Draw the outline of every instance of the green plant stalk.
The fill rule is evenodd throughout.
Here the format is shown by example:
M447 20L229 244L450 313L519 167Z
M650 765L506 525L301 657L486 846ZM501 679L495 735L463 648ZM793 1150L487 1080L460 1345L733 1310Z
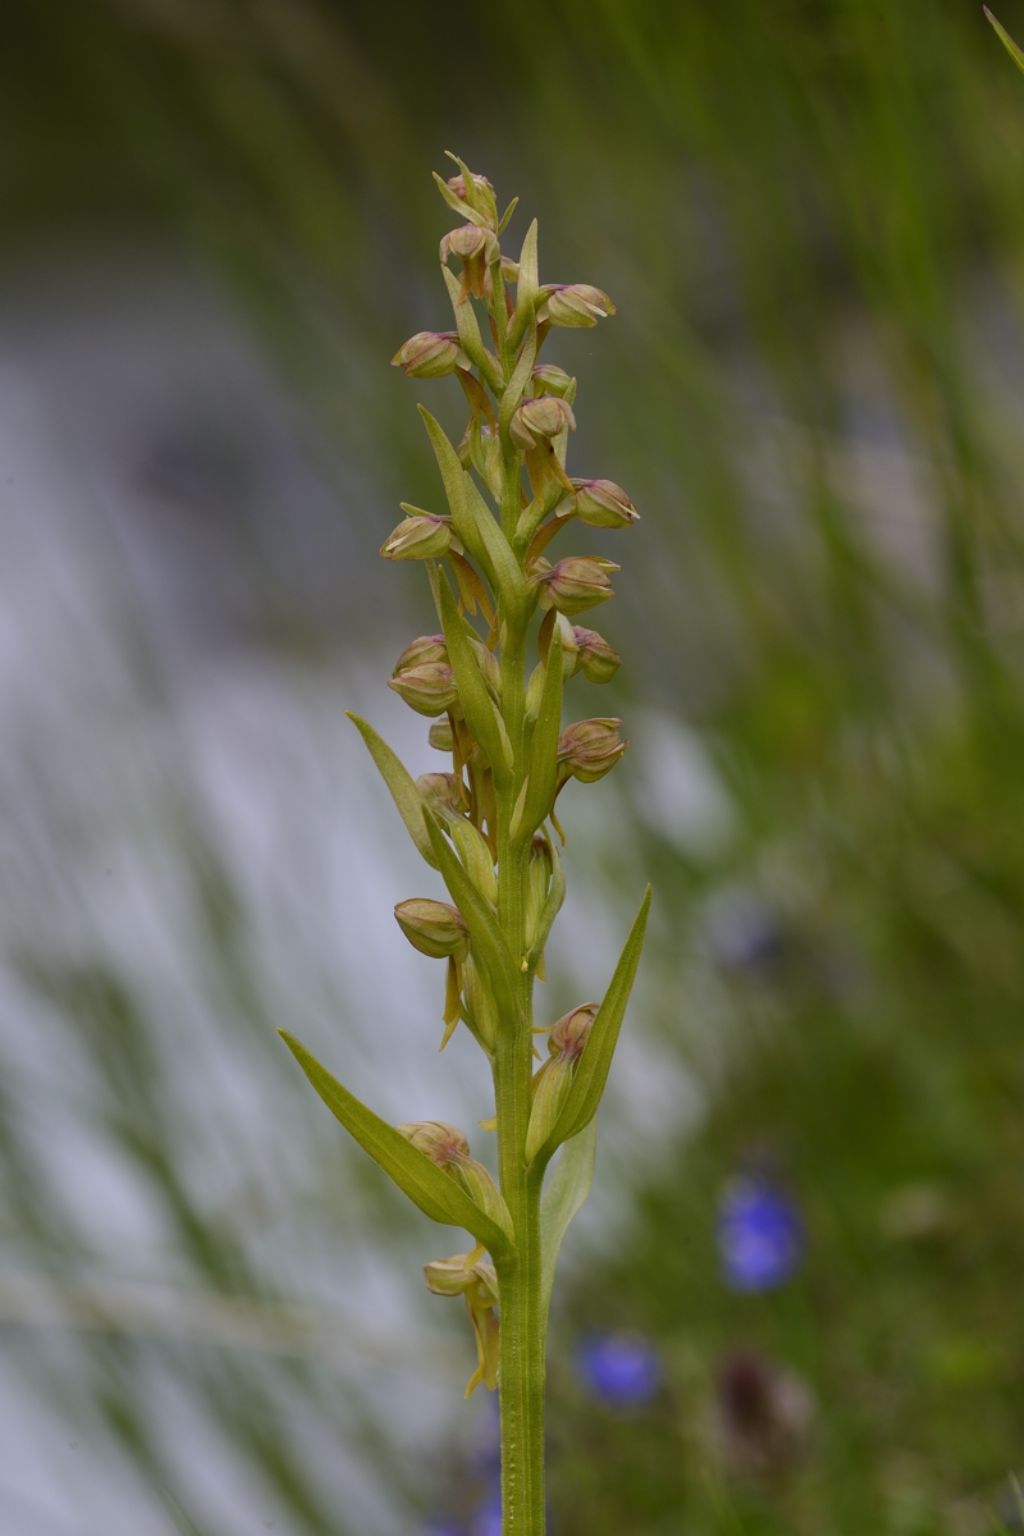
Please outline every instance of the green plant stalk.
M609 681L620 660L602 636L569 620L611 596L609 559L571 556L552 565L544 553L555 536L577 520L605 529L626 528L638 517L627 492L609 480L569 480L563 462L577 384L559 367L536 360L550 328L592 326L615 310L607 294L587 284L539 285L536 223L526 234L518 264L503 266L498 241L512 208L499 220L491 185L459 162L460 176L437 182L443 198L466 222L441 242L442 268L457 330L418 332L392 359L417 380L457 375L471 414L458 450L421 405L449 505L445 516L402 504L407 515L380 550L387 559L425 562L442 632L415 639L398 660L389 685L417 712L434 720L430 744L452 755L452 771L413 777L369 723L352 717L422 858L444 881L451 903L417 895L397 904L395 918L416 950L446 964L443 1046L463 1018L490 1061L495 1099L499 1181L471 1157L464 1133L440 1120L392 1127L362 1103L288 1034L283 1037L317 1092L352 1137L432 1220L469 1230L477 1245L468 1253L431 1261L423 1270L430 1291L464 1299L473 1328L478 1360L466 1394L481 1383L500 1392L503 1536L544 1536L544 1394L548 1300L560 1242L590 1188L596 1115L638 962L649 902L647 893L601 1004L582 1003L547 1028L549 1059L535 1072L533 988L552 923L564 896L564 875L547 822L559 833L554 801L570 779L592 784L616 765L625 749L616 720L598 717L560 728L565 680L580 671L591 684ZM485 344L473 301L484 301L495 354ZM560 1146L567 1148L547 1192L544 1172ZM480 609L488 623L486 638L471 620ZM527 683L531 632L538 658ZM461 281L447 266L456 257L463 262Z
M504 1536L535 1536L545 1530L544 1482L545 1319L541 1315L540 1179L528 1169L525 1147L530 1111L533 1058L532 973L520 970L516 994L508 1002L507 1018L502 1020L493 1069L497 1115L499 1182L516 1234L516 1256L496 1266L499 1282L501 1335L499 1392ZM515 751L515 772L511 786L497 794L499 895L497 916L514 957L526 953L526 895L528 840L511 836L511 818L524 778L524 728L525 624L509 634L502 661L503 718Z

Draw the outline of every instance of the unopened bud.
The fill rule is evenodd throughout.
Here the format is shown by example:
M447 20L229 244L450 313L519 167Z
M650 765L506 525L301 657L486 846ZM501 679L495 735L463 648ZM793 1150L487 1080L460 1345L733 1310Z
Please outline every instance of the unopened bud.
M533 380L540 393L565 398L575 391L576 379L555 364L537 364L532 371Z
M464 784L452 773L433 772L419 776L416 780L416 786L427 805L436 812L442 815L460 815L466 810L466 798Z
M432 723L429 729L428 738L429 745L439 751L450 753L454 748L454 739L450 720L446 718L439 718Z
M410 943L420 952L432 958L463 957L468 953L469 945L468 932L462 916L455 907L430 898L411 898L397 904L394 911L397 922Z
M618 564L601 557L569 556L559 561L540 577L542 604L569 615L574 615L614 596L608 573L619 570Z
M577 1061L582 1053L599 1007L596 1002L589 1002L578 1006L561 1016L551 1028L548 1041L549 1056Z
M391 360L392 366L400 366L407 377L428 378L450 375L458 368L469 370L470 362L461 349L456 332L421 331L403 343Z
M439 715L454 707L458 700L458 695L451 666L444 661L432 661L405 668L395 673L387 685L418 713L430 717Z
M478 639L471 638L470 643L475 655L482 674L489 691L496 701L500 701L501 691L501 678L500 663L494 653Z
M396 676L400 672L423 663L448 660L445 636L441 633L417 637L403 650L396 663L392 675Z
M462 172L448 179L447 184L456 197L467 203L475 212L487 219L493 229L497 226L498 218L496 199L493 186L486 176L471 172L469 186Z
M527 451L537 448L543 440L553 438L565 429L574 430L576 425L572 410L566 401L552 395L548 395L522 402L511 417L510 436L517 446Z
M575 670L580 671L593 683L606 683L612 679L621 664L621 658L611 645L597 632L577 625L573 631L576 643Z
M626 527L638 520L639 515L626 491L614 482L602 479L575 479L571 480L575 490L575 511L580 520L589 526L615 528Z
M512 1238L512 1225L507 1206L491 1174L482 1164L471 1158L453 1160L446 1168L453 1181L500 1227Z
M547 321L553 325L574 328L595 326L599 320L615 313L616 307L607 294L592 285L580 283L568 285L558 284L545 286L541 291L544 296L537 314L538 320Z
M396 527L380 549L381 557L395 560L434 559L443 555L449 548L452 536L449 519L431 514L425 513L408 517Z
M598 1008L597 1003L588 1003L579 1006L562 1016L551 1029L549 1040L550 1058L534 1076L532 1086L532 1102L525 1149L527 1160L532 1162L555 1128Z
M610 771L625 751L628 744L619 737L620 720L611 718L595 718L572 723L560 736L558 747L558 758L562 783L571 776L585 783L596 782Z
M442 1122L428 1121L400 1124L396 1129L418 1150L443 1169L447 1169L453 1164L469 1157L469 1144L463 1132L457 1128Z
M536 940L547 900L553 865L553 854L547 838L542 832L534 835L531 846L527 875L525 914L525 931L527 948L531 950Z
M440 257L443 264L447 264L450 256L454 255L462 260L463 268L461 301L468 293L479 298L490 298L490 264L498 254L498 242L492 230L470 223L447 233L440 242Z
M450 1297L462 1295L482 1279L489 1288L493 1284L493 1299L497 1302L497 1282L493 1266L482 1258L474 1260L474 1254L466 1254L428 1262L424 1267L424 1277L428 1288L433 1294Z
M470 954L463 965L464 1014L467 1024L486 1050L493 1051L497 1040L498 1011L492 994Z

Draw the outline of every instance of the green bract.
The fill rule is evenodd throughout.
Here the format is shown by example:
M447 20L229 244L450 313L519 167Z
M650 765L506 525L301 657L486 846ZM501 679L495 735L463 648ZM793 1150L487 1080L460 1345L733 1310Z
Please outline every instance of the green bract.
M607 294L591 284L540 285L536 221L530 225L516 261L503 257L499 242L514 205L500 218L492 185L454 157L459 174L437 181L446 205L463 221L440 241L444 280L455 327L417 332L392 360L417 381L455 376L470 413L458 449L424 406L420 408L448 504L443 516L403 502L406 519L384 540L383 557L426 571L440 632L412 640L400 657L388 684L415 712L430 718L429 747L451 756L441 772L424 762L411 774L369 724L352 716L419 853L440 878L435 892L399 901L394 913L405 935L425 960L443 963L443 1046L461 1021L485 1054L493 1074L497 1141L498 1181L471 1155L463 1133L440 1120L395 1127L380 1121L289 1035L284 1038L318 1093L349 1133L429 1217L468 1230L476 1246L425 1265L426 1283L436 1294L466 1298L478 1362L469 1384L500 1388L505 1536L543 1536L544 1337L550 1292L561 1238L589 1190L594 1158L595 1119L640 957L650 898L647 891L601 1004L582 1004L551 1026L547 1059L535 1074L533 991L565 889L555 803L570 781L591 785L616 766L625 749L617 718L591 717L563 727L563 692L612 678L621 658L603 636L572 624L571 617L611 598L615 562L600 556L547 557L547 546L579 520L613 532L636 523L629 493L609 478L569 478L565 464L577 381L539 354L553 328L592 326L615 310ZM547 1164L565 1146L546 1182Z

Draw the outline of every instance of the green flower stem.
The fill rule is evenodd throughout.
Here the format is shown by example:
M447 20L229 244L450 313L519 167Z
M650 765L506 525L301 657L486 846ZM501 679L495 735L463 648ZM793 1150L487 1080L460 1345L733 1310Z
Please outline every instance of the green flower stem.
M503 1536L543 1536L545 1524L544 1487L544 1431L545 1331L541 1296L540 1179L529 1174L525 1154L533 1072L532 974L518 970L515 995L498 1002L503 1014L494 1063L500 1186L511 1216L516 1237L516 1256L498 1268L501 1366L499 1379L502 1465ZM517 965L526 948L526 890L530 839L511 835L510 824L525 772L524 724L526 624L510 617L502 659L502 711L516 759L512 782L497 792L498 842L498 918ZM518 475L511 484L518 501Z

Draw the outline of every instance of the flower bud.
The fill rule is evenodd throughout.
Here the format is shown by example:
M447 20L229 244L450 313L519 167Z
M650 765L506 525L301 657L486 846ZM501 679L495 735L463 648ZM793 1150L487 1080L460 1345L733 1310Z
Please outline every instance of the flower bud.
M451 666L445 661L431 661L404 668L389 680L388 686L417 712L428 717L440 715L453 708L458 701L458 695Z
M466 1387L467 1398L481 1381L491 1390L496 1389L500 1362L499 1327L496 1311L499 1295L497 1275L493 1265L483 1257L483 1250L479 1246L469 1253L431 1262L424 1266L424 1277L428 1288L433 1294L451 1297L464 1296L474 1333L477 1355L477 1366Z
M605 683L611 680L621 664L621 657L601 635L592 630L577 626L573 630L576 643L575 671L581 671L592 683Z
M469 1157L462 1159L455 1159L444 1169L460 1188L500 1227L512 1237L512 1225L507 1206L493 1178L484 1165Z
M595 782L608 773L626 750L627 743L619 737L620 720L612 718L594 718L571 724L559 737L558 758L562 783L571 776L585 783Z
M496 1043L498 1024L498 1011L491 992L470 955L464 963L462 976L464 993L464 1014L467 1024L487 1051L493 1051Z
M448 179L447 184L456 197L466 203L477 213L486 218L492 228L496 228L498 223L498 212L493 185L485 175L470 172L471 184L468 188L464 175L460 173Z
M383 558L398 560L439 558L447 551L451 543L451 527L447 518L425 513L408 517L396 527L380 549L380 553Z
M429 745L439 751L451 753L454 749L454 739L450 720L445 717L434 720L429 729L428 738Z
M572 410L566 401L551 394L522 402L513 414L510 426L510 436L517 446L527 451L537 448L542 440L553 438L565 429L574 430L576 425Z
M556 1125L598 1009L597 1003L587 1003L579 1006L562 1016L551 1029L549 1040L549 1059L534 1076L532 1086L532 1102L525 1149L527 1160L532 1161L550 1136Z
M574 615L614 596L608 574L621 568L615 563L600 557L575 557L570 556L559 561L540 577L542 604L569 615Z
M448 662L448 657L444 635L440 633L418 637L405 648L396 662L392 675L397 676L400 672L423 663L439 661Z
M545 907L553 868L553 854L547 838L543 833L536 833L532 839L527 875L525 914L525 927L526 946L529 951L536 941Z
M470 644L476 657L479 667L489 691L494 699L500 702L501 692L501 677L500 664L495 654L478 639L470 638Z
M454 1163L469 1157L469 1147L467 1139L461 1130L443 1122L429 1121L400 1124L396 1128L414 1146L442 1169L447 1169Z
M626 527L637 521L639 516L628 494L616 483L602 479L573 479L572 483L576 491L575 502L576 514L582 522L590 526L615 528Z
M391 360L392 366L400 366L407 377L422 378L439 377L452 374L458 367L467 370L472 366L460 347L456 332L421 331L403 343Z
M539 364L534 367L532 374L535 385L540 393L565 398L575 391L576 380L561 368L553 364Z
M463 261L462 285L460 303L469 294L479 298L489 298L491 287L489 267L498 252L498 243L494 232L471 222L445 234L440 243L440 260L446 265L451 254Z
M599 319L616 313L616 307L607 294L592 285L580 283L568 285L561 284L547 285L542 289L543 300L537 312L537 319L557 326L576 328L595 326Z
M578 1006L561 1016L551 1028L548 1041L549 1055L575 1063L581 1055L591 1030L599 1005L595 1002L589 1002Z
M418 951L432 958L465 957L469 948L468 931L461 915L455 907L430 898L412 898L399 903L394 910L395 917L408 940Z
M452 773L433 772L419 776L416 780L416 786L427 805L439 815L461 815L467 808L465 789L461 780Z
M433 1294L450 1297L462 1295L481 1279L489 1288L493 1283L493 1293L495 1304L497 1299L497 1281L493 1266L482 1258L473 1263L474 1254L463 1254L446 1259L431 1261L424 1265L424 1277L428 1288Z

